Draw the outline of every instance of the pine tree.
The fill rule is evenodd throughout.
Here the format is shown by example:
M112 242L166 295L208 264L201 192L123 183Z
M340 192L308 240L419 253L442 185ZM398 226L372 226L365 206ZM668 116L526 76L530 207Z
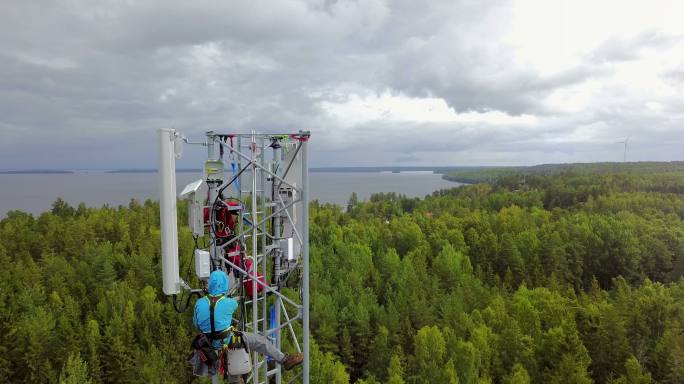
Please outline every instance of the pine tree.
M634 356L630 356L625 363L625 373L621 375L619 379L615 380L612 384L652 384L651 374L647 372L643 372L642 368L638 361Z
M389 344L389 330L383 326L380 326L377 331L369 347L368 364L367 363L369 373L374 375L379 380L384 381L387 377L387 368L390 363L391 351Z
M515 364L510 374L504 381L505 384L530 384L531 382L529 375L525 369L521 364Z
M87 363L83 361L79 353L74 354L70 354L60 374L59 380L59 384L92 384L92 380L89 378Z
M90 369L91 375L94 383L101 383L101 373L100 350L102 349L100 332L98 322L91 318L87 323L85 331L85 345L86 361Z
M92 384L92 381L88 375L88 364L81 358L81 353L77 353L69 355L62 371L59 375L59 384Z
M404 374L404 370L402 362L400 357L396 354L391 357L389 365L387 371L387 384L403 384L405 383L403 378Z

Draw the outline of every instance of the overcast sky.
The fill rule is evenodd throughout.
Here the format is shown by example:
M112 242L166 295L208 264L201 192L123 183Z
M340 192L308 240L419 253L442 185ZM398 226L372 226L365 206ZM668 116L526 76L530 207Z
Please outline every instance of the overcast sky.
M340 1L76 0L3 0L0 9L0 169L33 168L146 168L157 167L157 127L175 127L191 139L201 139L204 131L245 132L312 131L312 166L377 165L500 165L623 160L623 145L616 142L630 136L627 160L684 160L684 1L624 0L457 1ZM187 147L180 166L199 167L204 151Z

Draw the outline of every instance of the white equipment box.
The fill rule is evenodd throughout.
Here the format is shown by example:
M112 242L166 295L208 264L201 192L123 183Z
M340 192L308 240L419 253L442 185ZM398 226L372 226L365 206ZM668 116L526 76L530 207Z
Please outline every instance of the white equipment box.
M210 255L208 251L196 249L194 254L195 260L195 269L197 276L201 279L205 279L209 277L211 272L211 268Z
M293 238L289 238L281 239L280 242L280 248L284 257L289 261L290 261L294 260L296 256L294 253L294 243Z

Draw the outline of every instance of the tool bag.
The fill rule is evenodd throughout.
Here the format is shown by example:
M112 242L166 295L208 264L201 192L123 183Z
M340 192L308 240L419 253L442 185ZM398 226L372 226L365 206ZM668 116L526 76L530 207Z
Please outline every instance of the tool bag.
M192 347L198 355L201 361L205 364L210 367L215 367L219 359L219 355L217 351L213 348L212 344L208 337L204 334L200 332L193 340L191 344Z
M252 365L249 353L243 339L241 331L240 332L234 330L228 343L224 345L223 352L223 358L221 361L221 366L218 372L224 372L230 375L237 376L243 375L251 372Z

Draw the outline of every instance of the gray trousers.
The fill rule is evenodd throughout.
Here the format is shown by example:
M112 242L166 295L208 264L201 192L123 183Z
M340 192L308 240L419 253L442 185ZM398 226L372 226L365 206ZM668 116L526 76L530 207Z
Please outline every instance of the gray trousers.
M242 339L250 352L256 352L272 358L277 362L281 363L285 357L285 354L276 348L274 344L264 336L252 333L242 332ZM228 378L229 383L240 383L240 377L229 375Z

